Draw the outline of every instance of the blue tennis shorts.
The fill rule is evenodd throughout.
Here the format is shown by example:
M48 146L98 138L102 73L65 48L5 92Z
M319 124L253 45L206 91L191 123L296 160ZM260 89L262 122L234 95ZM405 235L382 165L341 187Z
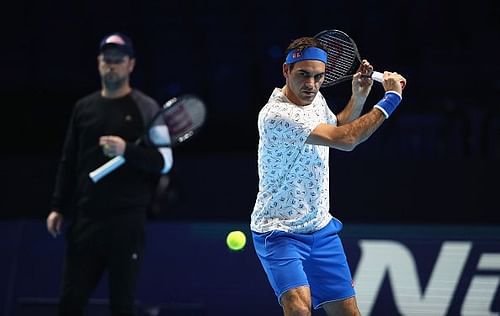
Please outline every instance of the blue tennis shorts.
M302 234L273 231L262 233L252 232L255 250L267 275L269 281L274 290L280 304L282 295L288 290L302 286L309 286L311 291L313 308L318 309L322 305L329 302L346 299L355 296L351 274L338 232L342 229L342 223L334 218L329 224L320 230L313 233Z

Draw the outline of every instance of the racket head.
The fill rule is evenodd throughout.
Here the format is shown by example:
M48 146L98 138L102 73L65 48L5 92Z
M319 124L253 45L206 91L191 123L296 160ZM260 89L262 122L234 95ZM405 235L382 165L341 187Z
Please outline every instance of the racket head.
M166 102L160 111L156 114L151 123L146 134L147 142L151 145L157 147L173 147L187 140L197 133L204 124L206 117L206 108L204 102L197 96L190 94L186 94L171 99Z
M342 31L334 29L321 31L314 36L324 47L327 53L327 61L325 73L325 79L321 87L328 87L344 81L351 80L361 63L361 59L356 44L347 34Z

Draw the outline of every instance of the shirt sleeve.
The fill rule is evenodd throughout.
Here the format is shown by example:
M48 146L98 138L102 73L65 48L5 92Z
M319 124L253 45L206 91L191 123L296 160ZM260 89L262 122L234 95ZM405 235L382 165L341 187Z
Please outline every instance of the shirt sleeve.
M338 126L338 123L336 115L335 115L327 105L325 105L326 110L327 122L329 124L336 126Z
M57 170L54 189L51 203L52 209L64 214L68 213L69 207L72 200L76 185L77 180L76 177L76 172L77 140L76 141L77 135L75 128L75 123L77 110L77 106L75 106L70 119L66 134L62 153Z
M165 174L169 172L173 164L173 160L172 149L169 147L153 148L149 143L138 145L131 143L127 143L126 149L124 156L131 164L140 169L149 172ZM145 126L149 125L149 122L160 108L158 104L153 99L134 89L132 96L136 103L143 117ZM160 143L170 143L170 137L167 125L156 125L151 128L149 136L153 141L161 139Z
M148 133L150 141L156 144L171 144L171 140L168 128L165 124L160 124L152 127ZM158 150L163 158L163 168L161 171L162 174L168 173L171 168L173 164L173 160L172 149L169 147L160 147Z
M330 107L329 107L327 102L323 95L320 92L318 96L319 97L321 101L320 101L325 110L325 115L326 123L332 125L337 126L338 124L337 118L335 114L332 112Z

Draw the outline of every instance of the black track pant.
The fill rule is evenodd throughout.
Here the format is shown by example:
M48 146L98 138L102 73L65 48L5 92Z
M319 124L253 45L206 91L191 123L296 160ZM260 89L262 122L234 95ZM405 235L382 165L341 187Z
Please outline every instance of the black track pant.
M68 231L66 252L63 275L62 290L59 306L59 316L83 316L86 304L105 271L108 271L109 287L109 298L112 315L117 316L134 315L134 301L136 286L140 263L142 259L144 244L144 220L142 214L131 214L98 221L78 218Z

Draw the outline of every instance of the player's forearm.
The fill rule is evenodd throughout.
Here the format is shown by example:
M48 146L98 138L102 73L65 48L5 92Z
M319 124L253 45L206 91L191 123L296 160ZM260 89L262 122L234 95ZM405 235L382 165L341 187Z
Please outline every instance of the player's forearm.
M385 93L384 97L372 108L372 110L347 125L341 127L347 127L350 131L346 134L351 135L347 150L351 150L361 143L368 139L392 113L399 105L402 99L401 95L398 92L390 91Z
M357 119L349 124L354 141L353 142L353 148L365 141L380 127L385 120L385 117L383 113L377 109L373 108L372 110Z
M362 116L348 124L338 128L345 129L342 133L344 135L343 142L339 145L334 146L335 148L347 151L351 151L357 146L365 141L381 126L385 119L385 117L382 112L376 109L372 109L371 111Z
M340 126L336 126L325 124L321 124L316 127L309 136L306 142L311 144L327 146L345 151L350 151L370 137L380 126L385 119L384 113L377 109L372 109L372 110L350 123Z
M351 122L359 117L362 111L366 99L367 98L358 96L358 97L352 95L349 101L344 109L338 114L337 113L338 124L339 126L350 123Z

